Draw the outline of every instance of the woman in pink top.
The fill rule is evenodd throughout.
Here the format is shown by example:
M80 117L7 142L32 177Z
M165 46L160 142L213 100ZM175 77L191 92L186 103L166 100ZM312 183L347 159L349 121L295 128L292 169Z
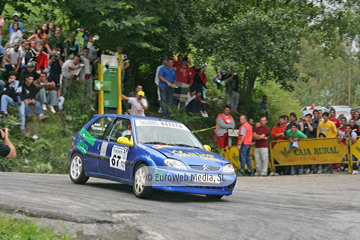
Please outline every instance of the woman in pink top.
M42 38L43 32L41 28L37 28L32 36L31 36L27 39L28 41L35 40L36 44L36 48L40 45L42 44Z

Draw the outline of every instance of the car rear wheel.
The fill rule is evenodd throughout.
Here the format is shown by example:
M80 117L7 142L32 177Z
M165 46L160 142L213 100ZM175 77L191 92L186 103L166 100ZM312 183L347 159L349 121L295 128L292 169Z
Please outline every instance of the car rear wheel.
M206 195L207 198L216 199L220 199L225 195L212 195L208 194L210 195Z
M77 184L83 184L87 182L89 178L85 174L83 163L83 160L81 155L77 153L74 153L72 157L70 163L70 168L69 173L71 181Z
M151 186L151 177L149 182L149 180L150 172L148 167L144 164L140 164L135 170L133 187L133 191L137 198L144 198L146 199L151 197L154 191L154 190Z

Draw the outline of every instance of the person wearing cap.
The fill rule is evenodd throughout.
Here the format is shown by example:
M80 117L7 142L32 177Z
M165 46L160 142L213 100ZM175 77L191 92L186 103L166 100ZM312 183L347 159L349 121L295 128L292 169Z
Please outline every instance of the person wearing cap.
M35 63L33 62L29 62L25 65L27 66L21 71L20 76L20 82L25 82L26 80L26 78L29 74L33 75L35 80L39 79L39 75L35 70Z
M149 109L148 108L148 105L146 99L143 97L145 97L145 93L143 91L139 91L136 93L136 97L128 97L124 95L122 95L122 98L127 101L131 104L131 115L138 116L145 116L145 110Z
M16 23L18 23L20 28L20 30L22 33L23 36L26 32L23 26L23 23L19 21L20 15L21 14L16 13L15 12L12 16L14 20L14 21L15 22L10 24L8 31L9 35L9 39L14 30L13 28L13 24Z

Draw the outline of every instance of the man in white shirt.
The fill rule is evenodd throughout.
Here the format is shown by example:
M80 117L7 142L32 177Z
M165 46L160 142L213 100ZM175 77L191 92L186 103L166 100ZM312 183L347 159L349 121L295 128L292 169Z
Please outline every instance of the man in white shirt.
M162 61L163 64L158 66L156 70L155 81L156 86L157 84L157 91L159 106L160 107L158 111L158 113L162 113L161 104L161 100L159 86L159 81L160 81L158 77L159 72L161 68L161 67L165 66L167 62L167 58L163 58Z
M122 95L122 98L127 101L131 104L131 115L138 116L145 116L145 115L144 111L148 109L148 105L146 99L144 98L145 94L143 91L138 91L136 95L136 97L128 97L124 95Z
M92 67L89 57L88 58L89 52L89 48L85 47L82 51L83 55L81 58L81 60L84 65L80 73L80 79L84 79L86 83L86 89L87 97L91 97L93 92L93 86Z
M23 52L19 49L19 43L15 43L13 47L7 50L5 58L5 67L7 71L7 73L11 73L9 72L13 71L18 74L20 72L21 68L21 64L23 56Z
M79 56L75 56L72 60L67 60L62 66L62 77L63 75L61 86L61 92L62 96L64 96L66 92L68 87L70 86L72 79L79 80L79 78L78 76L83 65L84 64L80 64L80 58Z

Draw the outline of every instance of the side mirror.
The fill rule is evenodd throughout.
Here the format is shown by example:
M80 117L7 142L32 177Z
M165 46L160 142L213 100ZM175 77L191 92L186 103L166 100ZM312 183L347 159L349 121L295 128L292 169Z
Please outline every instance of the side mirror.
M132 136L130 141L127 137L126 137L120 137L117 139L117 143L129 146L133 146L133 145Z
M211 151L212 150L210 146L208 145L203 145L203 146L206 150Z

